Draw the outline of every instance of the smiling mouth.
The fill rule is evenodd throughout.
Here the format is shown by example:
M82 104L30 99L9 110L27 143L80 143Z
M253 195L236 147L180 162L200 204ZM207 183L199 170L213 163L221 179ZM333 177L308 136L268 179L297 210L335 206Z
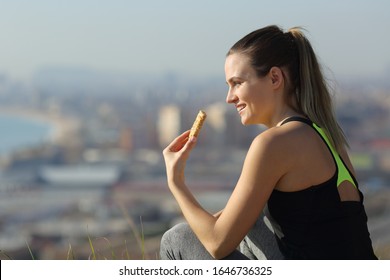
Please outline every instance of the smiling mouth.
M238 105L240 106L236 106L237 112L240 113L247 107L244 105Z

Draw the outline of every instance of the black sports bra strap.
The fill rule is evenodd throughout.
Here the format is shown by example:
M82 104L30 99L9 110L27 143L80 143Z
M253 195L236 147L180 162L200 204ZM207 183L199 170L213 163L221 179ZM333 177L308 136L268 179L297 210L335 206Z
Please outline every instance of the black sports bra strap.
M282 125L289 122L294 121L304 122L305 123L311 126L312 126L312 121L311 121L308 119L304 117L296 116L291 116L293 117L289 117L283 121L280 125Z

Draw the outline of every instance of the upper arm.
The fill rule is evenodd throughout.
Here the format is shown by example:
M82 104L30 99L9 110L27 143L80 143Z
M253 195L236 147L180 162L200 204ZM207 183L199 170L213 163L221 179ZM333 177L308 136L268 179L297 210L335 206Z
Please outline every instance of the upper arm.
M264 133L255 138L250 147L244 162L242 172L235 188L225 208L216 222L215 229L219 234L218 241L224 244L220 244L221 254L223 256L233 251L248 232L258 218L278 180L285 172L283 162L283 151L280 150L280 141L276 140L274 136Z
M212 215L216 218L219 218L223 211L223 209L219 211Z

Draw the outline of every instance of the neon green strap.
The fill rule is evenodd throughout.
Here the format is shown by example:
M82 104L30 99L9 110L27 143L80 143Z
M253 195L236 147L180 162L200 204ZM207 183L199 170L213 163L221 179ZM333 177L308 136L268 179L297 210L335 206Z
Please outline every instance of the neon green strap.
M319 133L325 141L330 149L336 162L338 170L337 188L338 187L340 186L342 182L347 181L348 181L352 184L357 188L357 187L350 173L341 159L339 155L333 147L330 142L327 136L321 128L314 123L313 122L313 126Z

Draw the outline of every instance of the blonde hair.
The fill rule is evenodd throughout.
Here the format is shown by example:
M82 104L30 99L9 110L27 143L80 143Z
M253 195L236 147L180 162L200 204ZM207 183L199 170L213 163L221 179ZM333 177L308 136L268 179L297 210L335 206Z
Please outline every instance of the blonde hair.
M310 43L303 33L302 28L298 27L291 28L286 33L280 28L274 25L271 25L252 32L245 36L232 46L227 55L238 52L246 55L250 58L252 66L256 71L259 76L265 76L272 67L285 67L288 77L287 81L289 84L287 88L288 92L287 99L291 106L299 112L305 115L312 121L323 128L331 143L339 152L348 145L345 135L336 120L331 94L322 72L321 67Z

